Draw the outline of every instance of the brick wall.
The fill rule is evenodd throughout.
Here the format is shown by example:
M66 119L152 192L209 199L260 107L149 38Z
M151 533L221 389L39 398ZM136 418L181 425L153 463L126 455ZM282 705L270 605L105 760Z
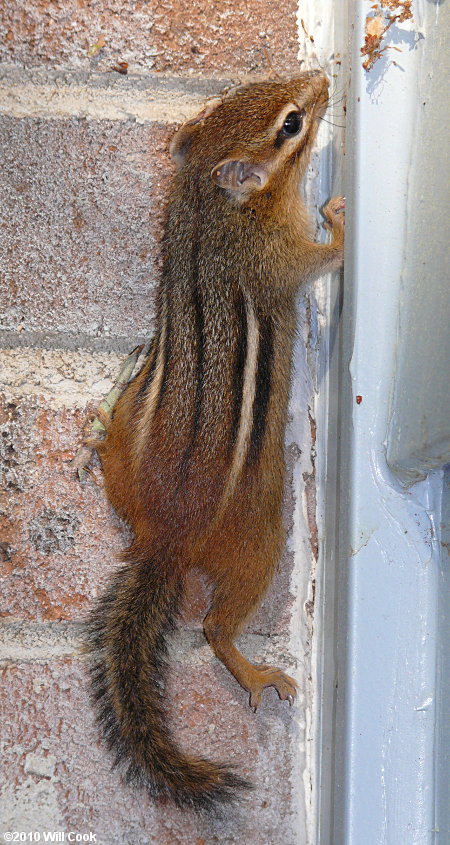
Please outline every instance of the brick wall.
M77 484L69 463L80 440L82 425L108 388L125 351L151 334L162 208L171 170L167 143L177 124L198 110L204 98L220 91L226 83L268 73L269 65L284 75L298 71L297 9L293 0L280 0L275 7L267 0L160 0L29 0L0 4L0 205L2 222L0 327L1 363L0 449L3 481L0 504L0 560L3 630L1 647L1 836L4 830L93 832L102 845L240 843L251 845L306 843L310 797L310 617L303 609L311 594L315 552L314 425L306 410L312 403L311 373L305 356L310 308L306 296L300 304L300 340L297 353L297 373L287 449L289 467L285 511L291 535L282 563L270 592L242 638L242 648L252 659L277 662L298 677L303 693L292 711L270 689L258 714L250 712L245 694L212 655L200 631L207 595L199 578L190 582L182 630L173 643L170 692L177 735L186 748L233 762L258 788L240 809L230 811L221 821L205 821L154 803L122 785L98 739L86 693L84 659L80 651L80 624L93 599L104 587L127 537L95 483ZM120 62L128 62L127 76L112 69Z

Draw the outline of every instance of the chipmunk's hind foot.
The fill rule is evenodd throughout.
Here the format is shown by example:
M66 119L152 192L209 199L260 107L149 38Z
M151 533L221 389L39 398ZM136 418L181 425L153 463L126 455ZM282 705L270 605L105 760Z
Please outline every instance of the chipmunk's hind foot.
M261 702L263 690L271 686L275 688L281 700L288 700L290 705L293 704L298 692L298 685L295 680L278 668L264 665L265 666L254 666L251 680L249 680L249 688L250 696L249 703L251 708L255 711Z
M80 481L85 481L88 475L94 477L88 465L92 459L94 451L101 453L106 434L112 419L114 409L120 397L132 378L137 361L145 346L141 345L135 348L123 363L117 379L108 394L101 402L97 410L96 415L92 423L89 435L85 437L72 462L72 466L75 470Z

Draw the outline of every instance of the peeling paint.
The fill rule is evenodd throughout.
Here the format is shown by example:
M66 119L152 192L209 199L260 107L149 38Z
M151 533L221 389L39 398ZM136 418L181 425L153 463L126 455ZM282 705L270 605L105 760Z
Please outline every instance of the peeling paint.
M363 548L367 546L371 538L374 534L377 529L373 528L367 531L360 530L360 535L361 541L357 548L350 548L350 556L356 556Z
M57 761L56 757L53 755L49 755L43 756L36 753L30 753L26 755L24 768L25 774L29 774L51 779L55 773L55 768Z
M35 831L64 829L64 824L62 814L59 808L57 788L53 780L41 779L36 781L31 775L16 787L12 785L4 785L0 792L0 825L4 831L22 831L26 830Z
M330 11L329 0L299 0L297 15L297 24L299 39L299 57L303 58L306 54L307 67L320 67L327 70L335 58L333 48L335 42L334 35L334 16Z

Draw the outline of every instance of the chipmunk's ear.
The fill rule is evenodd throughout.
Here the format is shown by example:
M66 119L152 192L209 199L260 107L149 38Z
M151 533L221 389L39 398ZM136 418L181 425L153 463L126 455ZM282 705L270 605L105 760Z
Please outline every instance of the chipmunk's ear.
M205 119L212 114L220 103L220 101L216 101L209 104L195 117L184 123L174 136L169 147L170 154L176 165L177 169L181 168L185 162L192 144L194 137L203 126Z
M232 191L238 194L243 194L250 190L262 190L265 186L269 177L269 168L264 162L254 162L242 160L224 159L212 169L211 176L214 182L222 188Z

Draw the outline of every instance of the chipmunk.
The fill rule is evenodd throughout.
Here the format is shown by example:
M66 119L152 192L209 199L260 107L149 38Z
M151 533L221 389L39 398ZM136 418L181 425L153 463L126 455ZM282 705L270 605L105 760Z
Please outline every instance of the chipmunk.
M156 331L143 367L117 401L103 441L97 442L108 499L133 530L133 541L124 555L125 564L95 609L89 625L89 648L94 655L93 686L105 739L126 771L126 780L147 789L152 796L169 796L179 806L208 811L232 800L250 784L225 765L183 754L168 729L164 693L168 636L175 626L186 573L192 566L205 572L213 591L203 630L214 652L250 696L250 705L256 710L264 688L275 687L281 700L294 701L298 684L278 668L250 664L233 643L270 583L284 544L282 509L284 478L284 440L296 323L295 297L301 282L342 266L344 231L343 198L332 199L323 211L333 236L330 244L317 244L298 191L319 123L328 105L328 81L320 72L306 72L289 81L269 81L240 87L181 126L169 147L176 166L165 222L162 276L158 287Z

